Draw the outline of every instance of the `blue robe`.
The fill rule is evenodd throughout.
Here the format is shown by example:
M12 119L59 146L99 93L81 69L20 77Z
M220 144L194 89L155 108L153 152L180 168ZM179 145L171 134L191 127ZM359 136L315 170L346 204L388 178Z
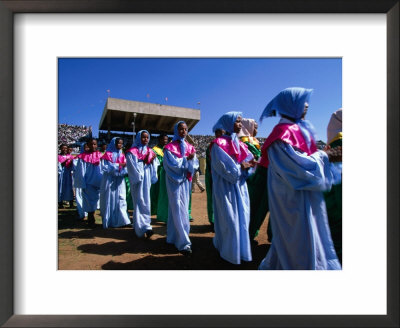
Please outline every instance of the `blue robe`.
M130 152L127 152L126 157L129 180L133 204L133 225L135 232L138 237L143 237L146 231L152 230L151 221L151 207L150 192L151 184L157 183L157 170L159 163L158 159L155 157L151 164L146 164L141 160L138 159L135 155Z
M72 164L70 167L62 166L61 163L58 163L58 202L66 201L70 201L73 200L73 196L72 175L71 176L72 169Z
M268 171L268 189L271 224L273 235L272 244L266 256L260 265L258 269L281 270L332 270L341 269L332 241L329 228L326 209L322 191L329 190L336 179L340 179L324 151L318 151L309 156L295 149L290 145L279 140L273 143L268 149L269 164Z
M82 188L82 208L84 212L94 212L98 208L98 204L100 191L100 187L102 179L102 173L99 165L95 165L91 163L86 162L81 159L78 159L74 175L75 188Z
M164 156L163 165L166 175L166 184L169 202L167 228L167 243L174 244L177 249L181 251L191 248L191 242L189 238L190 225L189 218L189 201L191 192L192 182L187 179L187 174L188 172L192 174L198 169L199 163L196 155L192 160L188 160L184 157L180 158L173 154L168 150L164 149Z
M75 196L76 206L79 218L83 219L88 214L83 211L82 202L83 202L82 197L82 188L77 188L75 182L76 170L78 159L74 159L73 162L73 185L75 188Z
M126 167L119 169L119 165L103 159L101 163L102 178L100 190L100 212L102 219L103 228L116 227L124 226L130 224L130 222L127 211L126 194L126 190L124 176L127 175L127 171Z
M214 245L219 252L222 258L234 264L240 264L241 260L248 261L252 260L251 248L249 234L250 206L248 190L246 182L248 172L242 170L240 164L216 144L211 147L211 166L213 183L212 187L213 193L214 223L215 236L213 240Z

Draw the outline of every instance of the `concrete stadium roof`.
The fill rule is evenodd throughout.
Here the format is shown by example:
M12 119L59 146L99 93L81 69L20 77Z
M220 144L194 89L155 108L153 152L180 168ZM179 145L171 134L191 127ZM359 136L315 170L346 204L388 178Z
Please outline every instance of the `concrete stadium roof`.
M189 131L200 121L200 109L195 109L150 103L113 98L108 98L103 111L98 130L132 132L133 130L132 123L134 120L134 113L136 113L135 124L135 131L139 131L144 129L148 130L151 134L157 134L163 132L169 134L173 134L173 128L176 123L181 120L186 122Z

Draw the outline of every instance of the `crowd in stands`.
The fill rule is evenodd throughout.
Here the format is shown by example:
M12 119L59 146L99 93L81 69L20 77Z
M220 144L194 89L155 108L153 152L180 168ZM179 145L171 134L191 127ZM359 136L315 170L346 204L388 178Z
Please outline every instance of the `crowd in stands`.
M79 148L76 144L92 136L92 126L78 125L58 124L58 148L62 144L73 145L73 153L79 152Z

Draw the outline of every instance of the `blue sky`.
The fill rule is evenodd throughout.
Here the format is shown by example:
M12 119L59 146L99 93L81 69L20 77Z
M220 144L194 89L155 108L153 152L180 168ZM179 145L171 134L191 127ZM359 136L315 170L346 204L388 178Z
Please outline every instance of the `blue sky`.
M98 126L109 91L110 97L201 109L201 121L192 129L191 134L212 134L212 126L224 112L233 110L242 111L244 116L258 120L267 103L284 88L296 86L314 89L307 117L315 126L318 138L326 142L326 127L332 113L342 106L342 63L340 58L126 58L59 58L58 69L59 92L58 97L59 123L78 125L92 125L94 137L98 135ZM268 118L259 125L258 137L267 137L279 118Z

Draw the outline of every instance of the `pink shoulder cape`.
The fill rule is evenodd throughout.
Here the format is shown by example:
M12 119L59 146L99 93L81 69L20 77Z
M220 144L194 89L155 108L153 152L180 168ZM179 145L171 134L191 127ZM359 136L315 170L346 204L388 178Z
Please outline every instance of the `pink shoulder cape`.
M97 151L93 152L84 152L78 155L77 158L81 159L86 162L95 165L99 165L100 161L100 159L102 156L101 152Z
M182 158L182 156L180 148L180 141L179 143L178 139L167 144L164 148L164 150L168 150L169 151L173 154L179 158ZM194 154L196 151L194 147L190 144L188 142L184 141L186 144L186 151L184 156L186 157L191 154ZM190 172L187 172L187 177L188 181L192 181L192 176Z
M311 141L311 145L309 148L300 130L300 127L296 124L281 123L276 125L271 133L265 141L261 151L262 153L259 165L266 167L269 165L269 161L267 151L269 147L273 142L277 140L281 140L286 143L310 155L316 152L317 148L316 144L314 140Z
M247 145L245 144L241 141L239 141L240 151L240 155L239 153L236 149L231 138L227 136L222 136L218 138L217 138L212 141L212 144L216 144L229 155L235 157L238 162L239 163L243 162L248 156L251 153L249 153Z
M72 165L73 155L69 154L65 155L58 155L58 162L62 164L63 163L65 162L65 167L69 167L68 168Z
M182 158L181 150L180 149L180 145L179 141L175 140L167 144L164 148L164 150L166 149L179 158ZM195 148L192 145L185 141L186 145L186 150L185 157L196 152Z
M101 159L106 160L112 163L113 163L112 156L112 152L107 151L102 155ZM126 163L126 159L124 154L122 152L119 157L115 163Z
M138 158L138 159L143 161L145 164L149 164L152 163L152 162L156 156L155 152L150 148L148 146L145 154L142 154L140 153L138 148L137 147L133 147L128 150L128 151Z

